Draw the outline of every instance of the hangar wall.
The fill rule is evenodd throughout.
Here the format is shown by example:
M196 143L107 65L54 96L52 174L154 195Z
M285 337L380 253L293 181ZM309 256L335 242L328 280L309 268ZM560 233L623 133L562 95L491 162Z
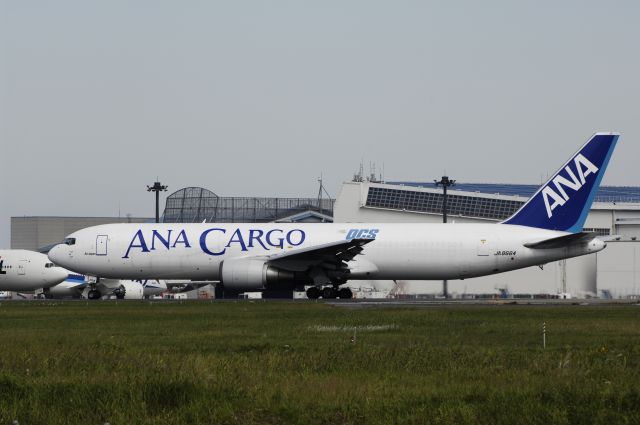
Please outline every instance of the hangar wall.
M640 295L640 241L628 239L608 242L605 250L597 254L597 277L598 287L601 296L603 291L608 291L613 298L632 297L636 297Z
M44 247L61 242L67 235L81 229L88 227L102 224L117 223L134 223L153 222L154 218L126 217L122 218L116 217L59 217L37 216L26 216L22 217L11 217L11 236L10 249L23 249L36 251Z
M432 193L441 193L441 189L416 187L410 187L374 182L344 182L341 187L335 202L334 213L334 222L442 222L442 215L438 213L373 207L366 205L368 191L370 187L381 188L407 189L413 192ZM636 232L640 233L640 203L594 202L585 223L585 229L597 229L601 231L609 229L609 234L619 234L627 236L634 236ZM524 202L528 199L520 196L505 195L473 192L451 191L450 194L461 195L476 198L483 198L489 201L499 200L507 202L511 201ZM450 213L448 222L463 223L468 222L479 223L498 222L500 219L455 215Z

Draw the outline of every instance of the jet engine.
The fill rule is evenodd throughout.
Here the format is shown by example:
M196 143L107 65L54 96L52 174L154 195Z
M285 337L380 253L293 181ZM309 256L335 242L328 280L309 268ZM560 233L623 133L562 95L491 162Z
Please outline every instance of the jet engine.
M113 290L113 294L119 299L142 299L144 289L142 283L135 281L125 280L120 281L120 285Z
M298 280L298 273L286 270L279 269L269 265L265 260L246 258L233 258L224 261L221 265L220 275L220 279L225 288L233 290L263 290L270 286L285 283L290 283L292 284Z
M64 298L68 297L79 298L82 293L84 288L79 288L75 285L67 285L64 282L49 288L43 288L43 294L45 298L49 299Z

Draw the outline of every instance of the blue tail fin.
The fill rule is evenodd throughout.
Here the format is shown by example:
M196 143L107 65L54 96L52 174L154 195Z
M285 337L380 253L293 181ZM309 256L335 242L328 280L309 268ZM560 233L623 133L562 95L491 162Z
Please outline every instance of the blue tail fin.
M619 136L615 133L597 133L556 172L515 214L502 223L540 228L572 232L580 232L583 226Z

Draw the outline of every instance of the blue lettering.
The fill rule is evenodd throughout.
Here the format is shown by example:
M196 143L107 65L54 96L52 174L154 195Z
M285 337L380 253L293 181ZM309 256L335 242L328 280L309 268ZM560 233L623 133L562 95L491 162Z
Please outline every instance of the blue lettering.
M358 239L375 239L380 229L368 229L350 229L347 234L346 238L347 240Z
M242 251L247 251L247 247L246 246L243 238L240 229L236 229L236 230L232 236L229 240L226 246L228 248L230 247L232 243L239 243ZM237 239L233 239L236 237L237 235Z
M132 239L127 250L125 254L126 255L121 258L129 258L129 254L131 249L134 248L141 248L141 252L149 252L146 242L142 233L142 230L138 230ZM134 244L137 238L139 244Z
M270 246L275 247L283 248L284 244L284 238L281 238L283 237L277 239L278 243L274 244L272 238L271 240L271 236L274 232L278 232L281 234L284 232L280 229L272 229L266 233L266 241Z
M169 249L172 230L170 229L167 234L167 239L164 239L157 230L153 230L152 237L152 243L151 250L155 250L155 245L156 237L160 242L160 243L166 247L168 249Z
M254 248L253 242L254 240L260 244L265 250L270 250L265 245L261 239L264 233L262 230L256 229L251 229L249 232L249 240L248 247L252 248L253 246ZM253 235L257 233L257 236Z
M347 234L346 239L349 240L354 239L356 236L358 232L358 229L350 229L348 233Z
M183 229L179 234L171 248L175 248L178 243L183 244L185 248L191 248L191 246L188 240L186 233L187 232Z
M287 243L292 246L297 246L301 245L304 241L306 237L305 232L301 230L297 229L288 232L286 236ZM292 239L292 235L295 231L300 233L299 241L295 244Z
M206 242L208 234L213 231L219 231L223 233L227 233L225 229L217 228L210 228L202 233L199 240L200 244L200 246L203 252L209 255L216 256L222 255L225 253L226 249L222 249L222 250L218 252L214 252L209 249Z

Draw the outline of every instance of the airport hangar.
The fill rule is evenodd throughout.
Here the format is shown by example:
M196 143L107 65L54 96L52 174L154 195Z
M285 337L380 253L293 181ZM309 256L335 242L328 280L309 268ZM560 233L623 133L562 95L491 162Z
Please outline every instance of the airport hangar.
M448 282L449 293L454 297L501 296L527 297L538 296L600 297L633 298L640 296L640 187L604 187L600 188L585 224L585 230L596 232L609 243L605 250L596 254L547 264L542 268L535 267L489 276ZM387 182L356 176L353 181L343 183L335 200L320 196L313 198L222 197L204 188L192 187L180 189L167 197L162 222L301 222L413 222L418 223L441 222L443 194L433 183ZM539 187L533 185L459 183L448 191L448 221L452 223L475 222L499 222L514 213ZM11 249L45 250L73 231L97 224L120 222L153 222L152 218L68 217L11 217ZM442 281L352 281L351 286L358 297L387 296L407 297L418 296L435 296L442 292Z

